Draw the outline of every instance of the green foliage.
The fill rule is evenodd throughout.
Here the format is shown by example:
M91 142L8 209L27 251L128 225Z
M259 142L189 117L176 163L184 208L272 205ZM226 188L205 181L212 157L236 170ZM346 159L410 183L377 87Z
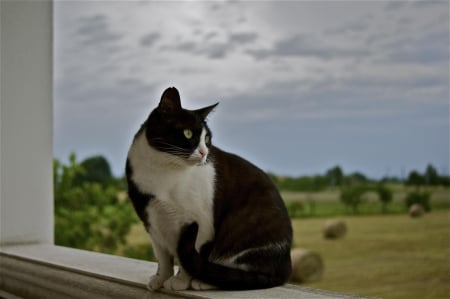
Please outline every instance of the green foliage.
M278 189L282 190L291 191L310 191L315 192L320 191L325 189L327 185L327 179L323 176L318 175L314 176L305 176L296 178L286 177L280 177L271 175L271 177Z
M424 178L419 172L415 171L411 171L405 183L407 185L419 187L425 184L425 180Z
M95 156L88 158L81 162L81 167L86 171L78 176L79 183L87 182L95 182L103 184L106 184L113 179L111 172L110 166L107 160L102 156Z
M70 154L69 165L65 165L54 159L54 186L55 208L55 243L59 245L111 253L115 251L119 246L125 244L125 238L134 222L138 222L131 205L126 201L118 198L119 190L114 185L102 184L93 180L78 180L82 176L87 177L85 168L81 164L77 163L75 154Z
M340 166L335 166L327 171L325 176L326 176L328 183L331 186L340 186L343 184L344 180L344 174Z
M425 186L450 186L450 176L439 175L435 167L430 164L426 168L424 174L422 174L415 170L410 172L407 179L405 180L405 184L409 186L414 186L418 188Z
M391 190L385 186L381 184L376 185L364 184L360 184L356 185L344 186L341 190L340 198L341 202L352 209L353 213L358 213L359 206L363 201L363 195L368 192L375 192L378 194L378 198L382 204L382 212L385 213L387 212L387 205L392 202L393 196Z
M289 202L285 202L288 213L291 218L297 218L301 217L304 210L304 206L302 202L298 201L287 201Z
M351 186L347 186L342 188L341 190L340 199L342 203L352 209L353 213L357 213L358 211L358 207L362 202L362 196L366 191L367 193L367 187L363 185L353 185Z
M427 191L413 191L415 192L411 192L406 196L405 201L406 206L408 209L414 204L420 204L428 213L431 209L430 200L431 193Z
M347 185L364 184L369 182L369 180L365 175L360 172L354 172L350 174L346 176L345 176L344 180Z
M132 246L128 246L124 249L123 254L125 256L131 258L139 259L149 261L154 261L156 260L152 247L148 244L139 244Z
M379 199L382 203L382 212L385 213L387 212L387 205L392 202L393 196L392 191L388 188L385 186L381 184L378 184L375 189L376 193L377 192Z

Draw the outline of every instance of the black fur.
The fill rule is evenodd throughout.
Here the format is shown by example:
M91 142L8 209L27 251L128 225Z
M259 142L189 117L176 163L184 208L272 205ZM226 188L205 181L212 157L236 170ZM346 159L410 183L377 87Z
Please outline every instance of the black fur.
M249 289L267 288L283 284L288 280L291 270L290 250L292 239L292 230L290 220L283 202L273 183L265 173L247 161L235 155L224 152L212 146L210 155L216 169L216 191L214 201L215 239L203 247L200 253L196 252L194 247L197 230L195 223L185 228L181 235L177 252L182 266L194 277L223 289L234 289L238 290ZM246 271L223 266L209 262L216 258L232 256L248 249L262 247L269 244L282 244L283 242L287 245L281 250L254 250L242 255L235 261L237 265L241 264L249 266L253 270Z
M198 227L197 223L193 223L184 227L181 233L178 249L180 259L185 270L197 279L225 290L244 290L270 288L284 284L289 276L290 272L290 267L284 261L291 258L286 256L279 256L278 262L285 266L285 269L268 269L265 273L259 269L256 271L245 271L228 267L208 261L208 255L203 252L203 247L201 254L196 251L195 246L195 240L197 235ZM257 264L267 263L272 265L272 261L276 262L273 255L266 256L261 255L252 257L258 259ZM271 268L274 265L266 267ZM210 245L209 242L206 246Z

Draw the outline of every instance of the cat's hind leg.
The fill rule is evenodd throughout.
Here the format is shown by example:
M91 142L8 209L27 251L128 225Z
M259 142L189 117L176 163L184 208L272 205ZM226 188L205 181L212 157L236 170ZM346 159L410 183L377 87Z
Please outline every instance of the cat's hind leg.
M173 270L173 257L166 251L160 248L157 244L153 243L153 247L155 255L158 261L158 269L156 274L150 277L150 280L147 286L148 289L152 291L157 290L163 287L164 282L168 279L173 276L174 271Z

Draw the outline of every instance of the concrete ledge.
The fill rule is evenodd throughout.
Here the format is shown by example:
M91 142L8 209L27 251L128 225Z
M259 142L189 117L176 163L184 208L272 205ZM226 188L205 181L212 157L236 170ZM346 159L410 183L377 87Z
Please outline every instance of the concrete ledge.
M317 299L340 298L361 298L347 295L289 285L265 290L247 291L194 291L174 292L163 290L156 292L149 292L145 286L150 275L156 272L156 264L149 262L51 245L31 244L32 245L4 246L0 247L0 290L13 295L26 298L150 298L154 299L179 298L219 299L250 298L300 298Z

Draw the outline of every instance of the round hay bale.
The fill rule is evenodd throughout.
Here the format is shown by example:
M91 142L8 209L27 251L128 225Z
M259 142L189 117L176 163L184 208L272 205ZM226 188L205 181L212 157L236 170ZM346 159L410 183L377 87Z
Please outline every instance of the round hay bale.
M323 234L326 239L338 239L344 237L347 231L347 227L345 222L342 220L330 220L325 223L325 227L323 231Z
M423 216L425 212L425 210L422 205L416 203L416 204L411 205L409 209L409 213L410 217L416 218L419 217Z
M320 255L316 252L300 248L296 248L291 251L292 271L290 281L298 283L314 282L320 280L322 276L324 268L322 259Z

